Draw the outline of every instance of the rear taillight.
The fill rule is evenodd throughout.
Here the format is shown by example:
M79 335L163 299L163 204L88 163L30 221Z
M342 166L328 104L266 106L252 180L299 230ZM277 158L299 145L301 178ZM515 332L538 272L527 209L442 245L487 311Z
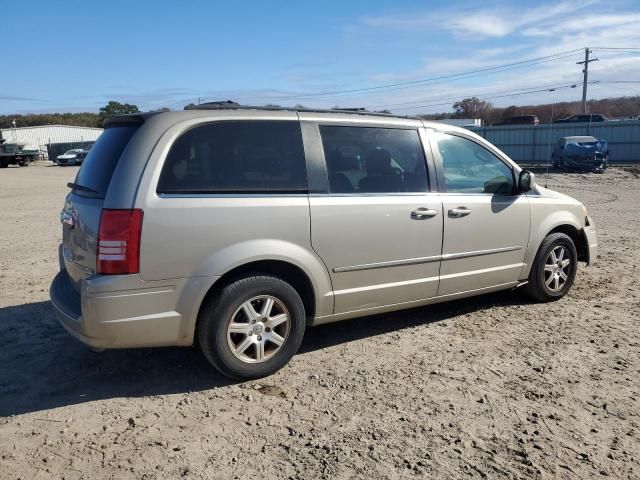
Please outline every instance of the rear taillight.
M98 236L97 259L97 271L101 274L131 274L139 272L139 264L140 242L143 217L143 211L139 209L102 209Z

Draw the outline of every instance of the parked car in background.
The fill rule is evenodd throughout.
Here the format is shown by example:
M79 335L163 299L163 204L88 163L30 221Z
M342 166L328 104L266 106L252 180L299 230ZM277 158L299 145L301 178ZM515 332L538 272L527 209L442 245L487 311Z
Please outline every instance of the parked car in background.
M601 114L580 114L578 115L573 115L569 117L562 119L555 120L553 123L586 123L601 122L610 121L609 118Z
M558 168L564 170L580 170L593 171L601 173L608 167L609 157L610 152L607 141L598 139L592 136L570 136L558 138L552 154L552 163L554 168Z
M77 165L81 165L88 152L87 150L81 149L72 149L57 157L56 161L59 166Z
M539 125L539 118L535 115L520 115L518 116L513 116L505 118L500 122L492 124L496 126L503 125Z
M227 376L245 379L266 376L283 367L299 349L306 327L521 287L538 302L558 301L572 288L579 261L594 262L598 246L593 221L580 201L537 185L531 172L522 169L492 144L467 129L418 119L355 112L202 105L176 112L155 112L111 118L72 183L60 216L63 233L59 251L60 271L50 287L51 302L62 325L76 338L96 349L198 345L210 363Z

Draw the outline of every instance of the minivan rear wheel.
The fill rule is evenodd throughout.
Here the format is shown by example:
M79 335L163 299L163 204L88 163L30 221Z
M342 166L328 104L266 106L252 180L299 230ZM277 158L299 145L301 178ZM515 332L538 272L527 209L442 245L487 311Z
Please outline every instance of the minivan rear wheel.
M198 325L198 340L205 356L213 366L226 376L238 379L252 379L270 375L286 365L299 348L305 331L306 321L304 306L299 294L291 285L279 278L268 275L256 275L235 280L227 284L208 299L201 312Z
M552 233L544 239L537 253L532 266L525 292L534 299L541 302L548 302L558 300L567 294L574 282L577 271L577 251L573 240L567 235L563 233Z

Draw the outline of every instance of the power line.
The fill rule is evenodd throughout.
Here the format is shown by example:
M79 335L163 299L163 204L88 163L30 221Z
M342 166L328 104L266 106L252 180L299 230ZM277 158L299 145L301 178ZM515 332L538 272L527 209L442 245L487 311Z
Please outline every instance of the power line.
M617 86L613 85L606 85L606 86L608 86L608 88L612 88L616 90L635 93L637 95L640 91L637 87L635 88L630 88ZM598 84L600 83L594 82L593 86L598 87L604 87L605 85Z
M614 81L604 81L596 80L589 83L596 84L594 83L603 84L635 84L640 83L640 80L634 80Z
M562 89L575 88L579 82L556 85L539 86L535 89L523 91L516 90L514 91L506 91L500 94L493 95L488 93L486 96L477 97L481 100L486 100L509 97L514 97L536 93L554 91L558 89ZM399 108L399 110L403 110L449 105L454 101L461 100L470 96L476 96L479 94L470 94L463 97L460 96L456 97L442 98L432 99L436 101L444 103L432 103ZM608 84L640 84L640 80L607 81L594 80L587 82L591 85ZM367 108L379 108L380 106L373 106Z
M382 94L392 91L418 87L426 84L452 80L472 78L485 75L499 73L513 69L530 67L538 64L556 61L572 57L579 53L583 49L574 49L520 61L453 74L444 75L411 81L394 83L369 87L330 91L305 93L281 95L259 96L251 98L259 99L274 100L299 99L327 96L354 96L362 94ZM607 50L613 53L623 53L627 50L634 50L628 53L640 53L640 48L632 47L595 47L589 50ZM176 101L162 106L172 106L195 101L198 97L190 97L189 99ZM401 104L387 104L387 106L398 106ZM412 104L415 102L407 102L404 104Z
M631 51L640 51L640 47L592 47L592 50L612 50Z
M303 94L256 96L251 98L258 99L274 100L301 99L309 97L330 96L336 97L343 96L353 97L354 95L385 93L392 91L418 87L427 83L435 83L449 80L473 78L485 75L489 73L499 73L516 68L524 68L547 62L555 61L575 56L581 50L578 49L574 51L560 52L556 54L503 65L494 66L472 71L463 72L408 82L397 83L378 86L330 92L322 92Z
M418 85L456 78L466 78L475 76L479 74L496 73L516 67L526 67L573 56L582 49L576 49L550 55L484 68L470 71L427 78L418 80L381 85L373 87L369 87L341 90L289 95L262 97L260 98L279 99L304 98L310 97L331 96L352 93L377 91L404 88L409 88Z
M498 91L471 93L473 94L466 94L465 97L479 96L499 94L504 94L507 96L511 95L516 96L521 92L525 93L532 88L548 89L551 88L560 88L567 85L572 85L580 82L573 82L570 83L542 85L535 87L524 88L504 91L502 90ZM414 105L418 102L431 101L459 100L461 96L454 96L452 97L433 97L425 98L408 102L404 102L392 104L382 104L367 106L370 109L408 105Z
M481 100L487 100L491 99L509 97L525 95L533 93L538 93L543 92L554 91L559 89L570 88L575 88L577 84L573 83L571 84L566 84L558 86L551 88L544 88L533 90L531 90L515 94L514 93L491 96L487 96L479 98ZM425 108L429 107L436 106L450 105L450 101L442 103L436 103L420 105L402 108L402 110L416 109L421 108ZM457 97L456 100L462 100L462 97Z

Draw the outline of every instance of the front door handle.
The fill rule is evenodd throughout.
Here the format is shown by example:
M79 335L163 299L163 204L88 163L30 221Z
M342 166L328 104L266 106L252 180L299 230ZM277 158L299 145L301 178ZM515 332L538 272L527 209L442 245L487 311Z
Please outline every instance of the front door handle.
M414 219L421 219L430 218L435 216L438 214L438 210L421 207L411 212L411 218Z
M456 218L466 216L470 214L471 210L466 207L458 207L448 210L448 216Z

